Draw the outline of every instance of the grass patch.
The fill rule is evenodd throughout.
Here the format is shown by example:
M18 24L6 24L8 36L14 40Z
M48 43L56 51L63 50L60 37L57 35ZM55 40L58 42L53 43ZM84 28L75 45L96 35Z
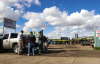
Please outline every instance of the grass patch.
M100 47L94 47L93 50L100 50Z

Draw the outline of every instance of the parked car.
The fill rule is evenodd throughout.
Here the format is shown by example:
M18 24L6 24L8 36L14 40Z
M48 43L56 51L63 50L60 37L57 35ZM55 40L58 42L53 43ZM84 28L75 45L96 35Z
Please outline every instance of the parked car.
M90 45L93 45L94 43L94 39L90 39Z
M84 46L85 45L93 45L94 41L94 39L90 39L84 38L82 40L81 38L80 44Z
M94 46L94 39L90 39L90 44L93 48Z

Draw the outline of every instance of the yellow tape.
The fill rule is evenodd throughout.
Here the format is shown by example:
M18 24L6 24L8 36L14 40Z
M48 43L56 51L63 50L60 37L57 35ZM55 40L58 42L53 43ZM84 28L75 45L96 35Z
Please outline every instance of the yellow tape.
M47 40L59 41L73 41L84 40L91 40L89 39L80 39L68 40L57 40L49 39Z

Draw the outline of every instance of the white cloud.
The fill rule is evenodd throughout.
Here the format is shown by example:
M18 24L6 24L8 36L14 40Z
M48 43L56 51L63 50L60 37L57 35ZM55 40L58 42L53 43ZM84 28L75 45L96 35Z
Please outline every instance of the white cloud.
M50 24L54 26L66 26L70 28L67 30L69 33L71 38L75 36L75 34L79 34L79 36L84 36L88 36L92 34L93 36L93 27L96 26L100 26L99 24L100 22L100 15L98 14L99 15L95 15L95 10L90 11L90 12L87 10L82 9L81 12L75 12L69 15L68 16L68 12L63 11L62 13L59 9L60 8L58 8L54 6L49 8L44 9L43 13L44 13L45 18L49 23ZM81 32L80 30L84 30L84 32ZM51 33L50 34L52 37ZM62 30L64 30L63 28ZM77 29L81 29L79 30ZM82 34L84 33L84 35Z
M28 20L29 20L29 21L25 23L25 27L23 29L24 31L27 27L27 29L34 28L39 28L43 29L47 28L47 24L45 23L46 21L44 18L43 14L41 13L29 12L28 12L22 17L24 18Z
M100 26L99 23L100 25L100 17L99 13L98 15L95 15L95 10L90 11L83 9L79 12L73 12L72 14L68 15L68 12L64 11L60 11L59 8L56 7L56 6L52 6L54 7L46 8L44 9L42 13L28 12L24 14L23 18L24 18L28 20L29 20L29 21L25 23L25 27L23 28L27 27L25 28L47 28L47 25L49 25L44 23L47 22L51 25L53 26L58 26L58 28L56 27L54 32L53 30L51 33L50 32L48 36L53 37L55 36L53 35L58 36L60 35L60 37L62 33L67 33L67 32L71 34L80 33L80 31L81 30L85 30L84 32L90 33L91 32L92 34L93 30L93 27L96 26ZM64 27L59 27L59 26L63 26ZM76 29L80 29L80 30L76 30ZM67 28L68 26L68 30Z
M80 32L77 30L73 30L73 31L69 33L71 34L78 34Z
M35 4L40 5L42 4L38 1L40 0L35 0Z
M16 24L16 27L21 28L23 27Z
M19 16L20 18L21 13L25 12L23 11L25 7L25 6L30 7L31 7L31 4L34 3L37 5L41 5L39 1L40 0L0 0L0 22L4 21L3 20L3 16L4 17L14 20L18 20ZM17 9L16 10L16 8L17 8Z
M86 26L88 25L86 24L92 23L89 25L94 25L92 24L97 25L99 24L94 24L95 22L93 21L97 21L97 23L99 18L100 20L99 16L100 18L100 15L95 15L95 11L93 10L89 12L90 11L82 9L81 12L75 12L69 15L68 16L68 12L64 11L62 12L58 9L60 8L58 8L54 6L53 7L47 8L44 9L43 13L45 17L45 18L49 23L50 24L56 26L78 26L78 28L88 28ZM91 29L91 26L90 27Z
M14 31L13 30L9 30L9 29L4 27L4 32L5 34L10 33L14 33ZM3 34L3 26L0 26L0 34Z
M2 3L3 1L6 5L13 6L14 6L18 8L23 8L25 6L30 7L32 3L36 4L37 5L41 5L40 1L38 0L1 0Z
M56 29L47 35L46 36L50 38L59 37L66 37L64 36L68 37L68 35L65 35L69 32L67 30L69 29L66 27L57 27L53 28Z
M32 31L38 31L38 30L33 28Z
M17 21L15 20L18 20L20 16L24 11L23 11L25 7L25 6L30 7L31 7L31 4L41 5L42 4L38 1L40 0L0 0L0 22L3 22L3 19L4 17L7 18ZM23 28L21 26L17 25L15 25L19 28Z
M27 27L24 27L23 30L24 32L28 32L32 30L31 29Z
M57 37L69 37L70 39L75 38L75 34L78 34L79 37L88 36L93 36L94 34L93 30L79 29L75 30L77 29L70 29L70 27L57 27L53 28L56 29L48 34L46 34L46 36L52 39L52 38Z
M5 17L13 20L17 20L18 19L20 15L20 11L18 10L12 10L14 9L9 6L6 6L5 3L0 1L0 5L1 3L0 8L0 22L3 22L3 17Z

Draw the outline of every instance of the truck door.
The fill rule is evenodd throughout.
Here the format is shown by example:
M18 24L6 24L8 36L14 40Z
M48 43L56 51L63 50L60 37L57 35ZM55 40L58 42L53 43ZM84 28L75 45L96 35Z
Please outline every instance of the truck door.
M16 42L17 42L17 38L18 34L16 33L11 33L9 41L10 43L10 49L12 49L12 44Z
M9 49L9 34L4 34L3 41L3 48L5 49Z

